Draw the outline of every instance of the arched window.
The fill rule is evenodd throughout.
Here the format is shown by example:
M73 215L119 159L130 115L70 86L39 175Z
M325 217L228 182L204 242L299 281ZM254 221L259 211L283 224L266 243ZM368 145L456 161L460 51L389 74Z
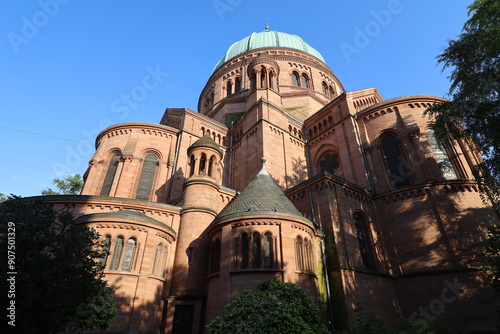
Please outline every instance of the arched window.
M373 246L367 222L365 218L362 214L358 212L354 217L355 221L355 225L358 243L362 261L364 265L367 269L376 269L373 251Z
M261 264L261 240L260 235L258 232L254 232L252 238L252 268L260 268Z
M295 241L295 249L296 265L298 270L304 270L303 255L303 244L302 237L300 236L298 236Z
M248 268L249 264L249 238L248 233L242 233L241 238L241 269L245 269Z
M137 243L135 238L130 238L127 243L122 266L122 270L125 271L131 271L133 265L134 255L135 255L136 243Z
M116 240L114 250L112 254L112 258L109 270L117 270L120 263L120 261L123 249L124 241L124 237L122 236L118 236Z
M329 96L333 98L334 96L334 91L332 87L330 85L329 90Z
M191 155L190 160L190 173L189 175L190 177L194 175L195 169L195 159L194 155Z
M163 276L162 268L163 256L163 245L161 242L160 244L156 246L155 251L153 262L152 271L153 274L157 276Z
M109 196L115 175L118 167L120 155L116 152L111 158L109 162L108 168L104 179L100 194L102 196Z
M404 159L401 152L397 138L391 134L386 134L381 138L381 142L382 148L390 174L390 178L391 178L394 185L397 188L409 185L411 184L409 172L408 168Z
M232 93L232 84L229 80L227 83L226 90L227 96L231 95Z
M261 88L265 88L267 86L266 83L266 69L264 68L262 68L260 72L260 86Z
M211 243L210 256L210 273L215 273L220 271L220 267L221 247L221 243L219 238L217 238Z
M207 159L205 154L203 153L200 160L199 173L199 175L205 175L206 173L206 165Z
M264 235L263 250L264 264L264 268L273 268L274 266L274 257L273 244L273 240L272 233L267 231Z
M215 157L213 156L211 156L209 161L208 170L208 175L212 177L214 177L213 173L214 171Z
M270 71L272 72L269 72L269 87L273 89L275 89L275 77L274 72Z
M302 74L301 79L301 87L305 88L309 88L309 80L306 74Z
M241 89L241 80L238 76L236 79L235 77L235 92L239 92Z
M326 83L324 82L322 82L322 87L323 93L324 95L328 95L328 87Z
M256 76L255 72L253 72L250 77L250 87L252 91L256 89Z
M291 76L291 78L292 86L299 86L299 76L297 72L293 72Z
M111 235L106 235L104 241L103 239L102 252L101 257L99 263L100 267L105 268L108 257L110 253L111 241Z
M314 260L312 242L307 238L302 238L301 236L297 236L295 240L295 250L296 266L297 270L302 271L312 272L314 269Z
M156 174L158 163L158 158L153 154L148 154L144 159L139 182L138 187L136 193L136 199L149 200L151 193Z
M441 171L444 178L448 180L457 179L457 176L446 151L444 147L438 143L435 137L433 129L427 129L427 140L432 151L434 155L435 160L439 167Z

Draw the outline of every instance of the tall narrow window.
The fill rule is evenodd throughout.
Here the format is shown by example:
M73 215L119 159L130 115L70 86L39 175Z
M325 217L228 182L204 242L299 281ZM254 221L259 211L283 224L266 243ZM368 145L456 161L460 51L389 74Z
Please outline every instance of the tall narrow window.
M117 153L115 153L110 160L106 174L103 183L100 194L102 196L109 196L115 175L118 167L119 159L120 155Z
M131 271L132 268L136 245L136 241L135 238L130 238L127 243L126 249L125 251L123 263L122 268L123 271Z
M227 82L226 90L227 96L231 95L232 93L232 84L229 80L229 82Z
M254 232L252 238L252 268L260 268L261 264L261 240L260 235L258 232Z
M311 245L309 239L305 238L304 239L303 251L304 261L304 270L309 271L313 270L312 269L311 262L311 256L312 254L310 253L311 249Z
M155 179L158 163L158 158L153 154L149 154L145 157L142 168L139 182L138 187L136 193L136 199L149 200L151 195L152 187Z
M190 160L190 172L189 176L192 177L190 176L194 175L195 169L195 159L194 155L191 155Z
M434 154L434 157L442 173L444 178L448 180L457 179L457 176L453 167L445 150L437 141L435 137L433 129L428 129L427 132L428 133L427 140Z
M120 263L120 261L123 249L124 241L124 237L122 236L118 236L116 240L114 250L112 254L112 258L109 270L117 270Z
M165 268L167 256L167 246L165 246L161 243L156 247L153 262L152 273L157 276L164 277L165 275Z
M274 72L269 72L269 87L273 89L275 89L275 77Z
M160 276L159 273L159 269L162 255L161 253L163 246L161 242L160 244L156 246L155 250L154 259L153 257L152 273L155 275Z
M249 264L249 237L247 233L242 233L241 238L241 269L245 269L248 268Z
M273 244L273 240L272 233L267 231L264 235L263 249L264 261L264 268L272 268L274 267L274 263L273 259L274 257Z
M330 85L329 90L329 96L333 98L334 96L334 91L332 87Z
M297 72L293 72L291 76L291 78L292 86L299 86L299 76Z
M298 236L295 241L295 245L296 261L296 265L298 270L304 270L303 259L303 245L302 238L299 236Z
M309 81L308 77L304 74L302 74L301 79L301 87L305 88L309 88Z
M220 265L221 247L221 243L219 238L216 238L213 242L212 240L210 255L210 273L215 273L220 271Z
M206 165L207 159L205 154L203 153L200 160L199 173L199 175L205 175L206 173Z
M194 248L193 247L189 247L188 246L187 251L188 264L191 264L193 261L194 252Z
M99 262L100 266L100 267L104 268L106 265L107 260L110 252L111 242L111 236L107 234L103 242L102 251L101 257Z
M355 225L358 243L360 251L362 261L365 267L369 269L375 269L373 252L373 248L371 239L370 234L366 220L362 214L356 213L354 217L355 221Z
M238 76L235 80L235 92L239 92L241 89L241 80Z
M324 95L328 95L328 87L326 83L324 82L322 82L322 87L323 93Z
M256 88L256 74L254 73L253 72L250 78L250 87L253 92Z
M381 141L383 152L385 156L390 175L394 185L397 188L409 185L411 184L409 172L408 168L404 159L401 153L398 141L395 136L391 134L387 134L382 137Z
M215 162L215 157L213 156L211 156L209 161L208 170L208 175L212 177L214 177L213 172L213 170Z

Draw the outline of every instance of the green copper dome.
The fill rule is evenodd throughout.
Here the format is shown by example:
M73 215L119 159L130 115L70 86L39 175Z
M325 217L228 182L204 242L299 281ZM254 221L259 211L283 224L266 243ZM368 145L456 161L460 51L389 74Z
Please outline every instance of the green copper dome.
M249 36L231 45L226 53L217 64L214 69L214 71L227 61L236 56L251 50L269 47L281 47L295 49L308 53L324 62L326 62L319 52L308 44L299 36L267 29L257 33L253 33Z

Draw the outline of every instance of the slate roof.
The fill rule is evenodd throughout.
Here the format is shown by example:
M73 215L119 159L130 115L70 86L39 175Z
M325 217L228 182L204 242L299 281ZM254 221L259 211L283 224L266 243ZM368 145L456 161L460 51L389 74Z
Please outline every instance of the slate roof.
M224 220L242 216L257 215L280 216L287 216L300 219L313 226L313 223L302 215L290 200L277 185L265 168L264 163L262 169L239 195L221 211L213 223L214 224Z
M132 221L146 223L157 226L168 231L174 235L178 234L171 227L157 220L147 216L141 212L133 209L123 209L125 210L116 211L101 213L95 213L84 215L79 217L74 221L77 223L84 222L90 219L100 219L104 220L109 219L117 219L127 221Z

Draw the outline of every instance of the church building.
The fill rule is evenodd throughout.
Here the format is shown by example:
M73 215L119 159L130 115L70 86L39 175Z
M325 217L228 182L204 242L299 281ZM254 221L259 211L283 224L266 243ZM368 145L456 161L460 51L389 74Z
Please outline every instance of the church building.
M496 332L498 303L484 268L487 264L481 252L487 226L499 221L499 216L482 202L471 168L481 161L481 155L467 140L450 140L448 145L439 145L423 111L444 99L428 95L413 95L384 99L375 87L348 92L319 52L299 37L267 28L232 44L215 66L199 96L197 112L186 108L167 108L158 124L128 122L108 127L97 136L95 152L84 175L85 182L81 195L43 197L57 208L71 208L79 223L98 230L106 254L101 258L106 280L115 290L118 315L109 331L115 333L207 333L207 326L242 289L254 289L259 282L271 278L300 285L320 307L325 324L335 332L356 327L356 308L362 307L364 315L374 314L393 327L403 320L416 325L421 318L439 329L453 328L474 333Z

